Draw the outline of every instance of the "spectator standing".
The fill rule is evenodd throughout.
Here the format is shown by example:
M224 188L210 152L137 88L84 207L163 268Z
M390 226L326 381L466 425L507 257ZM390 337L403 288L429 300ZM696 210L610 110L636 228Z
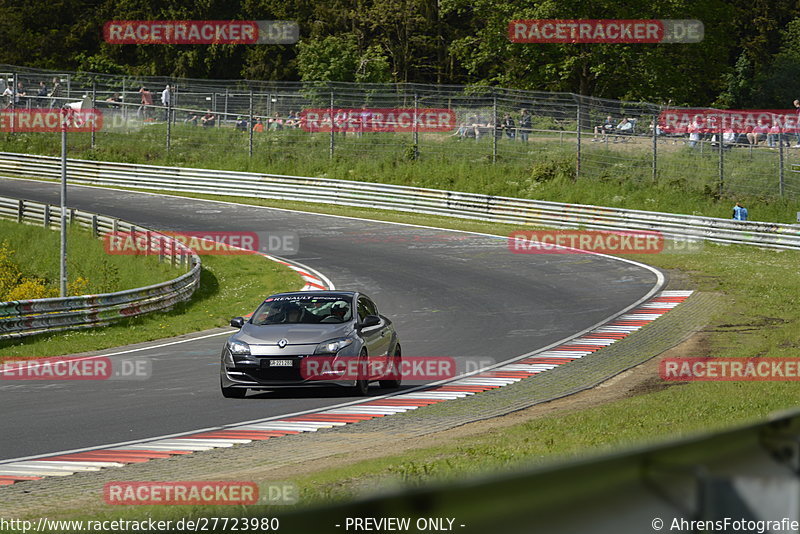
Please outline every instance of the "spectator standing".
M13 89L13 85L9 85L5 87L5 88L2 94L3 106L5 108L10 108L15 100L15 93Z
M36 95L37 101L37 106L39 107L43 106L46 100L48 93L47 85L45 81L39 81L39 88Z
M519 136L520 140L526 143L528 142L528 139L531 128L532 121L531 116L527 109L522 108L520 112L521 113L519 123Z
M61 107L59 100L62 95L62 86L58 77L53 77L53 86L52 90L49 95L51 99L50 104L50 108Z
M516 133L515 128L516 130L516 125L514 120L508 112L504 117L503 122L503 130L505 131L506 135L509 139L514 140Z
M137 111L137 115L141 120L146 121L148 114L148 108L153 105L153 100L152 93L144 87L141 87L139 91L141 96L140 105Z
M161 93L161 102L165 109L165 116L164 120L167 121L169 120L169 115L171 103L171 89L169 84L167 84L164 89Z
M746 221L748 217L748 210L744 207L738 201L733 208L733 214L732 218L735 220Z
M263 122L261 118L258 118L254 126L253 127L253 131L255 132L259 132L259 133L264 131L264 126Z
M19 81L17 84L15 102L17 105L20 104L21 100L20 99L27 96L27 93L24 88L23 82ZM30 101L28 99L28 107L30 107L29 105Z
M796 119L795 123L797 128L795 136L796 138L796 143L793 148L800 148L800 100L796 99L792 102L796 109Z

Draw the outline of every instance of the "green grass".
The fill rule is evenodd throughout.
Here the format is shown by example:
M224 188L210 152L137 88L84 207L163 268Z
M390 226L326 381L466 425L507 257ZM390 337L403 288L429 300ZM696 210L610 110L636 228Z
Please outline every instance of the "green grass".
M231 317L251 312L267 294L301 288L303 281L293 270L259 256L237 255L232 256L202 256L203 265L200 286L190 301L176 305L171 311L146 315L117 322L105 327L82 331L73 331L0 342L0 357L47 357L103 349L179 335L227 325ZM91 238L86 231L72 229L69 235L69 255L68 270L70 278L81 275L88 276L96 288L118 290L145 286L178 277L184 271L159 264L156 257L107 255L101 240ZM16 259L30 273L53 280L58 279L58 233L40 228L0 220L0 240L7 238L17 252Z
M180 276L184 271L158 262L156 257L111 255L105 252L103 241L94 238L85 230L73 227L68 231L67 250L67 271L70 282L81 276L89 281L86 292L92 294L118 291L160 283ZM14 252L13 261L20 266L24 276L42 278L47 281L47 287L58 289L59 271L60 231L0 219L0 242L6 241Z
M739 148L725 154L725 183L721 197L717 180L718 154L707 147L702 151L682 145L658 143L659 178L652 180L650 139L640 138L628 143L609 144L584 142L581 181L573 183L576 152L573 135L565 133L536 134L527 145L505 139L498 140L496 163L492 163L493 140L488 135L477 142L433 134L420 134L420 159L415 161L411 134L367 134L362 137L336 135L334 158L329 158L330 134L310 134L297 130L255 134L253 159L248 156L248 135L225 128L204 129L177 125L173 128L171 151L166 151L166 126L151 125L125 133L113 130L98 133L96 147L91 149L89 133L70 135L70 155L77 158L346 179L472 192L492 195L692 214L729 218L733 199L741 200L749 207L751 219L780 222L795 222L800 199L778 198L778 158L776 150ZM0 150L53 155L59 154L60 147L57 135L33 134L0 134ZM800 187L800 181L788 169L800 160L797 150L786 150L786 190L796 195Z

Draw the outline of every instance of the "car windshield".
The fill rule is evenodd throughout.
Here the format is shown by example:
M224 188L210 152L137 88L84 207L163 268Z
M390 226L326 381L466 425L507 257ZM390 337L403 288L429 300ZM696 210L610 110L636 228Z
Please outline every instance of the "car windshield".
M352 308L350 299L341 296L299 295L297 296L280 296L267 298L253 314L252 323L258 326L280 324L307 324L330 323L342 323L352 319Z

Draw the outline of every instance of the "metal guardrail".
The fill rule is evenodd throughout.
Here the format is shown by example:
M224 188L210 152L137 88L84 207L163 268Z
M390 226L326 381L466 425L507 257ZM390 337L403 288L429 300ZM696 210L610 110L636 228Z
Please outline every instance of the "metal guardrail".
M147 229L140 228L128 222L70 208L68 215L70 224L76 224L88 228L96 238L108 232L121 232L155 250L159 245L159 261L168 261L175 267L187 266L189 270L178 278L154 285L106 294L0 302L0 340L48 332L87 328L104 325L114 321L158 311L169 309L179 302L188 300L199 285L201 262L196 253L176 239ZM60 227L60 207L19 199L0 197L0 218L15 220L19 223L30 223L56 228Z
M544 466L456 482L450 480L423 488L386 492L381 495L277 514L284 532L338 533L356 530L355 519L388 518L407 520L411 526L400 532L448 531L466 534L493 532L508 534L542 532L565 534L615 534L657 532L796 532L800 509L797 497L800 486L800 410L773 416L769 420L665 443ZM424 528L440 524L442 528Z
M393 185L330 179L106 162L71 159L69 163L69 180L74 183L273 199L322 203L383 209L504 223L622 231L641 230L657 231L669 238L690 238L725 243L736 243L783 249L800 249L800 225L732 220L698 216L571 204ZM59 159L54 157L0 152L0 173L15 176L56 179L60 176Z

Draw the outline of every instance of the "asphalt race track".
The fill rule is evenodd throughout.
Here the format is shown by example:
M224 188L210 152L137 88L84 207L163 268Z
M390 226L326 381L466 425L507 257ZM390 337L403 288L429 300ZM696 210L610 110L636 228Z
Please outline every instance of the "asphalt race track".
M615 315L650 292L658 280L653 271L637 265L600 256L561 254L511 254L504 239L401 225L86 187L70 186L68 205L85 210L115 216L154 229L180 231L294 231L300 235L300 252L290 258L323 272L340 289L359 289L373 297L382 313L394 319L406 356L486 357L501 361L547 345ZM225 335L140 351L130 356L151 359L153 368L152 378L142 381L0 381L0 460L135 440L296 412L354 400L335 390L287 390L248 395L244 400L224 399L218 389L218 363ZM58 184L0 178L0 195L58 204ZM265 295L252 295L255 306ZM374 394L387 392L373 387Z

